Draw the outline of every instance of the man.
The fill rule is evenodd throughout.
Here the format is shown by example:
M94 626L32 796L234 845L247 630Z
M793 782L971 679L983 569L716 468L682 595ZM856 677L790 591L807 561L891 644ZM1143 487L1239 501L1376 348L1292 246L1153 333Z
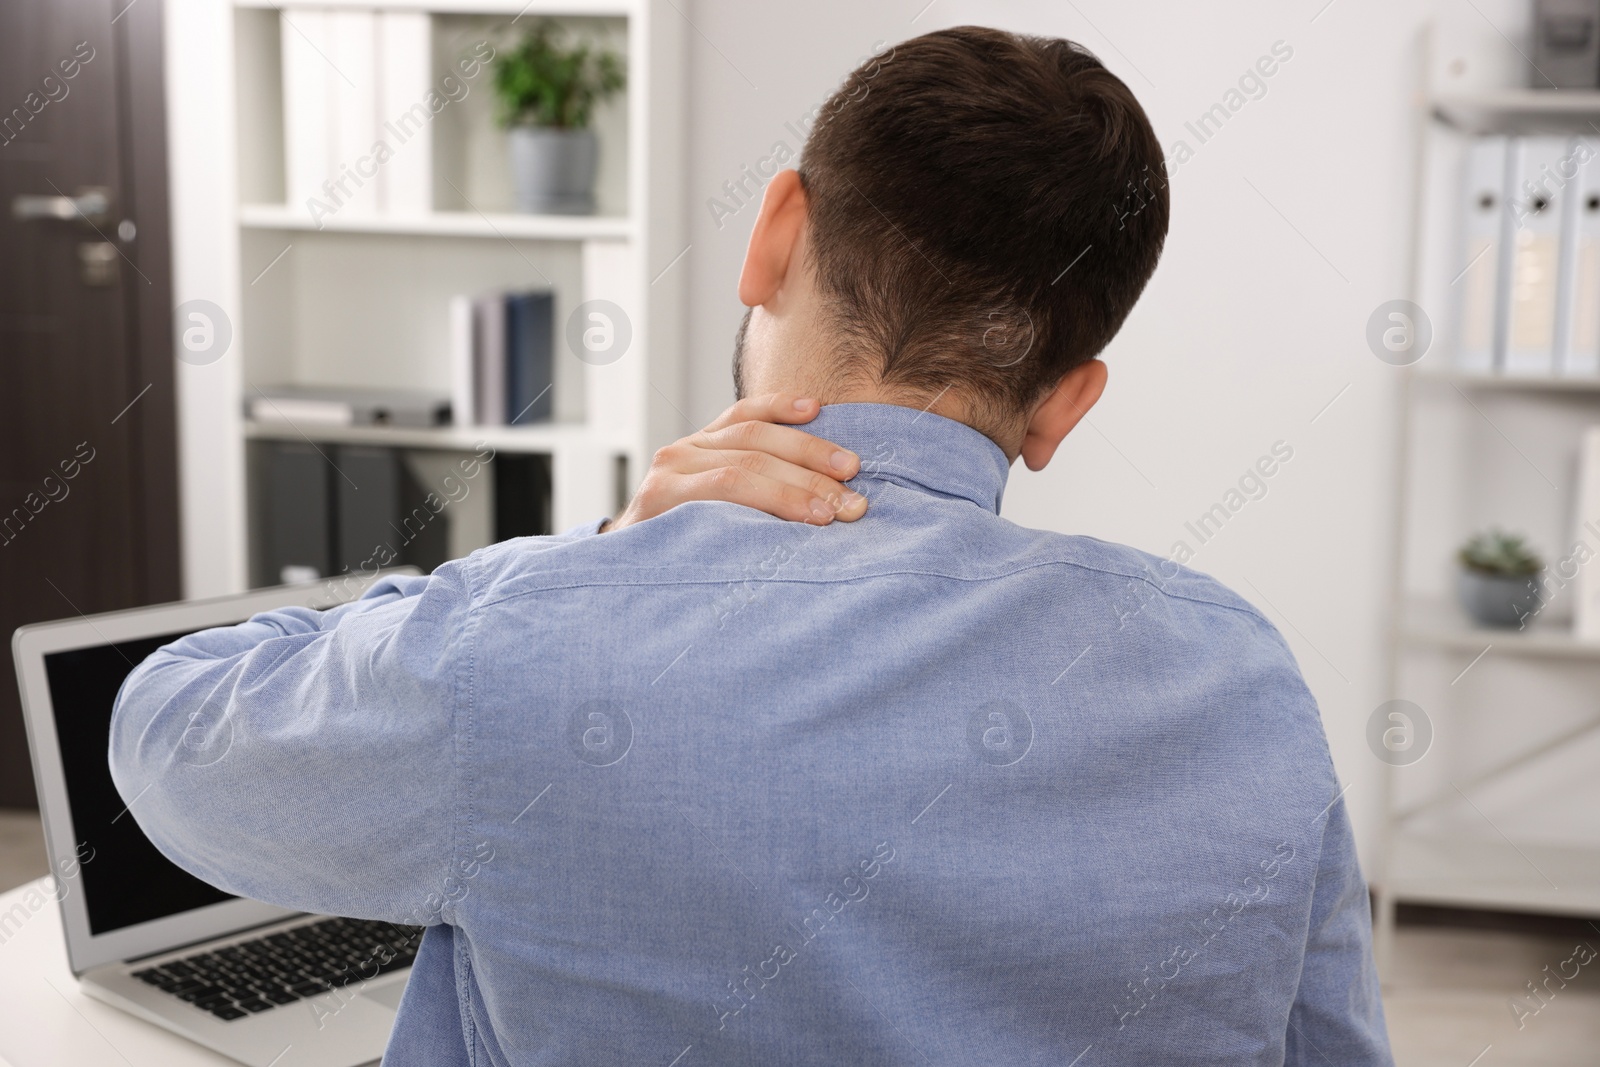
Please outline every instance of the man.
M1316 707L1283 640L1256 609L1212 580L1116 544L1022 529L997 517L1009 464L1041 468L1105 388L1102 351L1156 267L1169 213L1160 151L1145 115L1125 86L1078 45L970 27L919 36L852 74L823 111L796 172L780 173L767 188L738 287L746 306L734 376L748 399L709 431L663 451L634 504L607 529L507 542L324 614L294 608L174 643L137 669L118 700L110 758L119 788L152 841L191 872L234 892L305 910L429 924L386 1058L387 1064L1390 1064L1370 952L1368 902ZM231 751L205 768L174 758L192 714L219 707L234 723ZM811 502L827 497L849 522L809 519Z

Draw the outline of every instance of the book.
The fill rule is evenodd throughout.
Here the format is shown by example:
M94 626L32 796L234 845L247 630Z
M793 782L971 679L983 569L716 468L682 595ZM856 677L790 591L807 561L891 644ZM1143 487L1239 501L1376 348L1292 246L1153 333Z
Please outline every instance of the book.
M1557 313L1564 206L1571 184L1561 176L1570 164L1571 150L1565 136L1539 136L1514 139L1512 151L1514 180L1509 199L1512 217L1509 285L1502 370L1509 375L1551 375L1555 367Z
M302 207L316 200L319 219L331 213L419 215L433 210L432 114L426 103L431 87L432 39L430 17L424 12L298 7L280 13L286 182L287 201Z
M373 151L378 135L377 102L377 33L375 12L335 7L327 13L330 48L325 64L331 69L324 81L329 93L327 105L332 113L331 164L329 175L342 195L338 211L354 215L373 215L379 211L379 178L387 164L376 164Z
M451 395L452 422L458 426L471 426L478 422L475 359L474 311L472 297L457 295L451 299L449 314L450 327Z
M554 295L542 290L455 296L450 303L450 351L453 413L455 425L522 425L550 421L554 416Z
M506 334L505 355L506 377L506 423L515 425L550 421L553 403L553 369L554 323L553 294L546 290L505 294Z
M1511 216L1505 205L1508 185L1509 140L1501 135L1476 138L1469 146L1464 159L1461 214L1461 272L1452 285L1458 289L1456 361L1459 370L1470 373L1487 373L1498 367L1501 344L1502 307L1506 290L1502 283L1507 273L1506 252Z
M289 205L304 208L311 199L327 202L323 184L332 177L332 123L328 105L330 67L324 52L331 47L328 32L328 12L314 8L296 8L280 12L280 21L286 194Z
M256 422L325 426L350 426L355 424L355 409L348 401L309 397L267 396L251 398L247 406L248 417Z
M475 298L473 303L475 348L474 361L476 388L475 414L479 425L504 425L506 421L506 358L505 341L506 315L503 295L496 293Z
M377 17L378 86L377 91L377 137L390 147L392 154L379 173L381 209L387 214L412 215L427 213L433 209L432 114L425 102L430 90L432 50L430 15L419 11L379 11Z

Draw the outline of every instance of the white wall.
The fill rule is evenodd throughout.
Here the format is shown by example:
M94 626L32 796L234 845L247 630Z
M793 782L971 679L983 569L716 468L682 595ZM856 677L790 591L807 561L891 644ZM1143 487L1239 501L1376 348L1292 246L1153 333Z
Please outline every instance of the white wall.
M1106 354L1112 380L1106 398L1044 473L1014 469L1004 513L1018 523L1116 540L1165 555L1179 538L1198 544L1183 526L1213 504L1278 440L1294 448L1265 497L1246 505L1192 561L1261 606L1285 633L1321 706L1333 753L1367 857L1375 835L1381 765L1365 747L1364 724L1385 693L1383 658L1396 371L1376 360L1364 342L1365 321L1378 304L1407 294L1414 102L1427 0L1232 0L1228 3L1086 0L934 0L863 5L857 0L817 0L801 5L695 0L691 41L689 382L692 417L703 422L730 402L729 345L740 314L734 288L755 205L717 223L706 202L781 141L793 150L802 144L794 126L876 45L971 21L1081 41L1129 83L1146 107L1165 147L1183 139L1195 153L1173 173L1173 221L1165 257L1140 305ZM1293 50L1258 99L1249 101L1204 145L1185 129L1280 40ZM1515 37L1527 6L1507 0L1476 7Z

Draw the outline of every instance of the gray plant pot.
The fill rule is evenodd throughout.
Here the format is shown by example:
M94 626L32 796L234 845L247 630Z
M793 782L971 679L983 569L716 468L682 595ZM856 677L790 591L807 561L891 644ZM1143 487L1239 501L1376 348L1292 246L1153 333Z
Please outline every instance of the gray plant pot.
M1494 575L1464 569L1459 572L1457 588L1460 602L1469 615L1480 624L1493 627L1516 627L1522 624L1523 619L1538 608L1540 604L1538 577L1513 577Z
M599 147L593 130L518 126L509 130L509 151L515 199L518 210L526 213L579 215L595 213L594 189Z

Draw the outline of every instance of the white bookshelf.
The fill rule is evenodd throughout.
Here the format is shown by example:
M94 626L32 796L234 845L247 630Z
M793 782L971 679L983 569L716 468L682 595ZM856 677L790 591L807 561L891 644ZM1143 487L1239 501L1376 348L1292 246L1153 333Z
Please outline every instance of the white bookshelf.
M550 456L552 525L557 531L610 513L636 482L654 449L690 430L681 424L683 263L682 160L685 24L668 0L341 0L337 4L292 0L169 0L166 23L176 302L205 298L222 308L234 329L231 350L209 366L178 364L183 548L186 596L216 595L245 588L250 550L247 443L274 440L389 446L442 457L488 446L498 453ZM283 21L312 8L424 12L432 33L432 85L444 76L466 40L506 41L535 19L553 18L588 38L601 38L624 55L628 86L594 115L602 152L595 216L522 215L513 209L502 134L492 123L492 75L487 69L431 123L434 210L392 215L341 210L320 220L287 199L281 59ZM449 394L448 299L458 293L547 288L555 294L555 422L525 427L334 427L255 422L245 418L245 399L265 385L387 387ZM613 302L627 315L633 338L624 356L603 366L585 362L567 348L565 327L574 307L596 298Z
M1442 16L1423 42L1424 88L1415 98L1416 164L1408 297L1431 315L1434 342L1421 363L1401 369L1393 471L1394 515L1386 653L1386 698L1408 700L1422 707L1433 725L1432 749L1418 762L1385 768L1380 852L1367 871L1376 900L1376 936L1380 973L1388 970L1396 907L1403 903L1600 917L1600 791L1586 767L1600 740L1591 694L1600 683L1600 645L1574 637L1569 598L1558 597L1524 629L1487 628L1470 621L1455 599L1455 549L1472 532L1493 526L1525 533L1551 564L1572 548L1576 449L1581 429L1600 423L1600 376L1518 376L1457 370L1451 345L1462 267L1456 234L1463 153L1469 137L1484 133L1588 133L1600 126L1600 92L1546 92L1516 87L1521 60L1505 39L1481 32L1470 12L1458 19Z

